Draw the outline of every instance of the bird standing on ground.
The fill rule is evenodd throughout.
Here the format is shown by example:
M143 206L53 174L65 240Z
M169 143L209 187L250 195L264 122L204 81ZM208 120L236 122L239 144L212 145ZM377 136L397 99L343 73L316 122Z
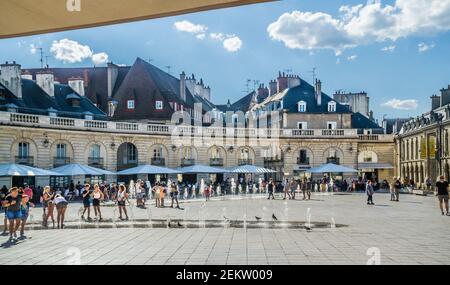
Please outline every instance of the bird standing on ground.
M277 216L276 218L275 214L272 214L272 218L274 221L278 221Z
M255 216L256 220L259 222L262 218L257 216Z
M178 227L183 227L183 225L179 222L177 223Z

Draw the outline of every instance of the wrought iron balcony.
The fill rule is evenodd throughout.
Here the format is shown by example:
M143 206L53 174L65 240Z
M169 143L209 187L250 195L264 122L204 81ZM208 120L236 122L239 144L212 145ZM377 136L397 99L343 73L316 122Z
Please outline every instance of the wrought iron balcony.
M54 167L55 168L69 164L70 164L71 159L69 158L71 157L54 157L53 165Z
M157 166L165 166L165 158L159 157L152 157L151 160L151 164Z
M308 157L298 157L297 160L297 165L310 165L310 158Z
M238 161L238 165L240 166L245 165L252 165L253 163L252 159L239 159Z
M224 166L224 159L222 158L211 158L210 161L210 166Z
M338 165L340 164L340 158L336 157L331 157L327 158L327 163L332 163Z
M181 166L190 166L195 165L195 159L188 159L184 158L182 159L181 160Z
M34 157L32 156L16 156L15 158L15 162L18 164L30 166L33 166L34 164Z
M89 157L88 160L88 165L92 167L99 168L103 169L104 167L104 159L99 157Z
M129 162L127 163L122 164L118 165L117 166L117 171L120 171L136 167L138 166L138 163L136 162Z

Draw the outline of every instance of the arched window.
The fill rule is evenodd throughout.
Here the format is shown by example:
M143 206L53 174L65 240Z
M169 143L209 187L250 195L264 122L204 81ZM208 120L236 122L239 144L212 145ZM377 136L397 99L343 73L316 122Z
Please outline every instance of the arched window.
M211 158L214 159L220 158L220 152L218 148L216 147L215 147L211 149Z
M328 104L328 112L336 112L336 102L332 101L331 100Z
M299 102L298 103L298 112L304 113L305 111L306 113L306 109L307 105L305 101L301 101Z
M25 158L29 156L29 144L26 142L19 142L18 149L18 157L21 158Z
M247 148L243 148L242 150L241 148L240 157L240 158L244 160L248 160L250 158L249 155L249 149Z
M184 148L183 149L183 158L186 159L191 159L192 157L192 152L191 148L187 147L186 147Z
M56 153L56 157L59 158L66 158L67 156L67 148L66 144L57 144Z
M90 147L90 153L89 153L91 158L100 158L101 155L100 150L100 145L96 144L95 144Z
M377 163L378 161L378 157L376 153L372 151L362 151L359 155L358 161L361 163Z
M156 158L162 158L163 156L163 147L159 145L157 146L155 146L153 150L153 157Z

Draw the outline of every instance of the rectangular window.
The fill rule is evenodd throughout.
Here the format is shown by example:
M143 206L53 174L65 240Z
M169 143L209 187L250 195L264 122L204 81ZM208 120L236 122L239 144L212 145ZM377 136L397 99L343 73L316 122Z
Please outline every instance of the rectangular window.
M57 144L57 158L66 158L66 145L64 144Z
M301 163L306 163L307 161L307 151L305 150L300 150L299 158Z
M133 100L128 100L127 103L127 109L135 109L135 101Z
M29 144L25 142L21 142L19 143L18 156L22 158L28 157L29 149Z
M337 123L335 122L327 122L327 129L333 129L331 130L337 129Z
M164 109L163 108L163 101L155 101L155 109L160 110Z
M299 122L297 123L298 129L302 130L306 130L308 129L307 126L307 122Z

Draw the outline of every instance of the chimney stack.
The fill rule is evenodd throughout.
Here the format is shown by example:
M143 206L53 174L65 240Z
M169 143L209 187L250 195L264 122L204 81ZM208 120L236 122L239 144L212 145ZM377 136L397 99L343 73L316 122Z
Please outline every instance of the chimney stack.
M108 98L112 98L112 94L118 75L118 66L116 65L112 62L111 62L107 64L107 86ZM87 77L87 74L85 74L85 77Z
M184 71L180 74L180 96L184 103L185 101L186 103L186 75Z
M315 87L315 93L317 94L315 94L317 105L320 106L322 105L322 98L321 81L316 79L315 85L316 89Z
M37 85L49 95L49 96L54 97L54 76L52 72L48 70L46 70L36 74L36 81Z
M68 84L75 92L81 96L85 96L84 81L82 78L78 77L73 77L68 79Z
M440 90L441 92L441 106L444 106L450 104L450 87L449 85L448 89L444 89L446 88Z
M277 81L273 80L269 82L269 96L272 96L276 94L277 92Z
M21 68L21 66L14 61L12 64L11 64L7 62L5 64L1 64L0 67L0 82L17 97L20 98L22 97Z
M441 97L436 95L432 95L434 96L431 96L432 104L432 110L434 110L440 107L441 105Z
M265 84L260 84L259 88L258 89L258 98L259 100L263 100L269 96L269 90L268 88L263 85Z

